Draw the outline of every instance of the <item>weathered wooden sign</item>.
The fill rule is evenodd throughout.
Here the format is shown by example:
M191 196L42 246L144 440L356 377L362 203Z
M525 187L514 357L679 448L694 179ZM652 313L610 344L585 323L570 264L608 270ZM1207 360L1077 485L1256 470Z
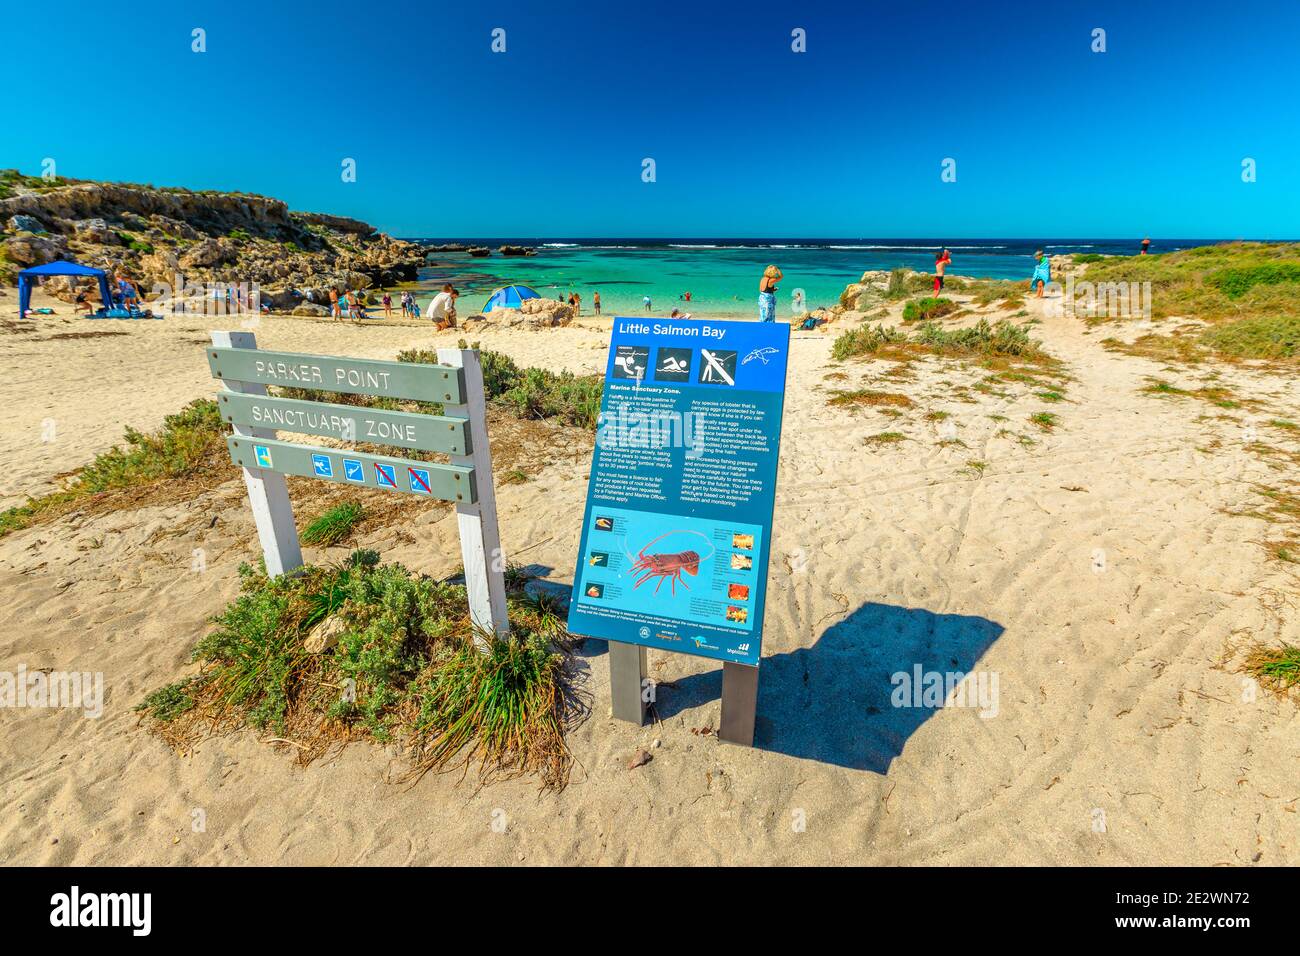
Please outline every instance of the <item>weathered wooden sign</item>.
M208 349L209 364L215 378L242 382L434 402L463 404L465 392L463 370L455 367L279 352L214 347Z
M302 554L284 475L300 476L454 502L456 508L471 619L480 632L502 634L508 630L504 576L505 559L500 544L486 424L486 405L477 351L439 348L437 365L259 351L252 332L213 332L213 346L207 349L210 370L224 385L217 397L222 418L233 426L227 441L232 461L242 469L269 576L276 576L302 565ZM441 416L269 396L266 385L443 403ZM289 442L276 437L279 430L352 442L444 453L450 461L442 463Z
M229 392L219 395L219 412L226 422L255 427L277 429L350 441L356 441L458 455L470 454L471 446L467 419L454 417L361 408L354 406Z

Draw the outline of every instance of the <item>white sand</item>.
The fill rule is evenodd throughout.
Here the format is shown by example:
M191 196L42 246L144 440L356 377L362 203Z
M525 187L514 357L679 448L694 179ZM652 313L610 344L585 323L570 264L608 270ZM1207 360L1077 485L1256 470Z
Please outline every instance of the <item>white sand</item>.
M0 710L0 863L849 863L1294 864L1300 861L1300 712L1293 700L1243 696L1243 676L1220 663L1228 644L1251 638L1300 642L1294 568L1268 558L1259 543L1275 533L1255 516L1254 483L1295 486L1294 476L1247 449L1242 429L1253 422L1267 443L1294 451L1298 441L1264 424L1300 408L1295 376L1224 368L1219 382L1265 404L1248 412L1139 393L1150 374L1195 387L1211 370L1175 370L1107 351L1078 322L1049 318L1034 331L1068 367L1068 403L1046 406L1025 383L997 383L998 395L952 389L981 382L987 371L933 358L915 363L912 379L890 379L893 362L830 362L831 333L794 332L764 643L758 749L732 748L691 729L718 726L719 668L708 661L651 652L663 723L638 730L609 720L604 643L590 640L583 650L594 711L569 738L578 763L570 788L553 795L527 779L481 788L452 776L428 776L409 790L384 779L397 765L381 747L360 744L304 770L252 731L206 742L181 755L138 728L131 708L148 692L188 672L191 646L236 589L235 566L259 553L238 478L187 503L59 520L0 538L0 668L102 671L108 692L102 719L66 711ZM230 319L92 322L40 317L35 333L0 328L0 498L6 506L56 487L55 477L119 441L124 426L155 429L165 414L214 389L201 351L210 328L231 327ZM503 543L511 555L571 581L588 472L587 446L561 451L531 482L499 486ZM272 317L255 330L262 347L389 358L401 347L453 344L458 335L416 327L372 328ZM995 718L961 706L935 710L890 707L891 673L924 668L997 673L1000 694ZM603 367L609 319L586 328L473 335L521 363L590 372ZM459 570L454 521L437 509L362 539L389 559L441 577ZM895 421L873 408L828 407L830 390L864 387L906 393L917 405ZM948 411L962 445L946 444L929 411ZM1041 409L1060 414L1059 427L1043 433L1025 419ZM651 764L628 771L630 756L658 739ZM59 332L125 332L119 336L57 340ZM884 430L908 436L893 446L866 442ZM204 549L207 570L191 571L193 549ZM54 420L54 442L40 443L44 420ZM1038 440L1027 448L1000 428Z

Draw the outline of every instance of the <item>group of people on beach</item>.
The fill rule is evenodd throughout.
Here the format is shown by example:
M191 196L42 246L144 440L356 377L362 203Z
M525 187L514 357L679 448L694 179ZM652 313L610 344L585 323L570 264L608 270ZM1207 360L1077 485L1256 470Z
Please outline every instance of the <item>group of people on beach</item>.
M459 293L451 284L444 284L441 291L431 299L424 316L434 322L439 331L456 327L456 303ZM784 278L782 270L774 263L764 269L759 282L758 310L760 322L776 321L776 297L779 282ZM336 318L367 318L361 293L348 289L340 296L337 289L330 289L331 315ZM1034 252L1035 262L1030 287L1042 299L1047 284L1051 282L1051 258L1041 249ZM938 296L944 288L947 268L953 263L950 250L944 246L935 253L934 262L933 295ZM413 293L404 290L400 298L401 317L420 318L420 308ZM580 292L570 291L567 297L557 291L556 299L572 308L575 316L581 315L582 299ZM134 286L119 273L117 278L125 303L138 302L139 295ZM392 318L392 294L385 291L381 299L385 318ZM595 316L603 314L600 291L593 291L592 302ZM643 297L643 308L649 314L653 309L652 296L646 293ZM674 307L671 318L691 318L689 312ZM1151 240L1145 237L1141 243L1140 255L1148 255ZM797 291L794 306L797 312L803 313L802 297ZM688 304L692 298L692 292L687 291L677 297ZM78 309L83 307L84 294L78 297Z

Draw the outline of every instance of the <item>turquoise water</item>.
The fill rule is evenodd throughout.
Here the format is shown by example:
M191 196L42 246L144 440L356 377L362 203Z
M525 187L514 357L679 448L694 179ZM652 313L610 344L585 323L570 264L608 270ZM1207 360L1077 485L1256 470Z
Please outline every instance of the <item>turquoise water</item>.
M778 317L790 317L794 290L802 290L807 309L835 305L845 286L858 280L864 271L902 267L931 272L937 245L915 240L898 242L844 241L737 244L692 240L650 242L638 240L593 240L558 243L525 240L520 243L538 248L536 257L504 258L494 251L491 257L476 259L462 253L435 253L436 263L421 271L419 299L424 304L445 281L461 290L459 313L479 312L494 289L505 284L527 285L548 298L567 297L571 290L581 294L583 315L592 315L593 292L600 291L603 314L646 314L642 296L651 295L651 314L666 316L674 309L706 315L757 316L758 282L766 264L780 265L785 277L778 290ZM1053 254L1071 251L1132 252L1134 243L1090 240L987 240L949 243L952 259L948 274L1003 279L1027 279L1034 269L1033 250L1043 247ZM495 250L504 240L482 241Z

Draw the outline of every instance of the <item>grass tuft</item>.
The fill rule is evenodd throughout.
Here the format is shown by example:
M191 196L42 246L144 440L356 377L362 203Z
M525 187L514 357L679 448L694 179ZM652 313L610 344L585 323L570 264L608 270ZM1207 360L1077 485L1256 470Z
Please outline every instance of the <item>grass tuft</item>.
M1247 652L1242 669L1254 677L1262 686L1280 695L1284 695L1300 684L1300 647L1284 643L1279 647L1271 647L1261 644L1254 644Z
M358 502L344 502L330 508L309 523L299 536L304 544L319 546L329 546L337 544L350 536L356 525L364 515L364 507Z
M192 402L180 412L166 417L162 429L158 433L144 434L132 428L125 430L125 447L117 446L101 454L76 474L66 489L54 492L0 512L0 537L43 520L65 513L80 502L103 493L150 486L166 481L174 482L194 475L202 465L216 458L228 459L223 424L215 401L205 399Z

